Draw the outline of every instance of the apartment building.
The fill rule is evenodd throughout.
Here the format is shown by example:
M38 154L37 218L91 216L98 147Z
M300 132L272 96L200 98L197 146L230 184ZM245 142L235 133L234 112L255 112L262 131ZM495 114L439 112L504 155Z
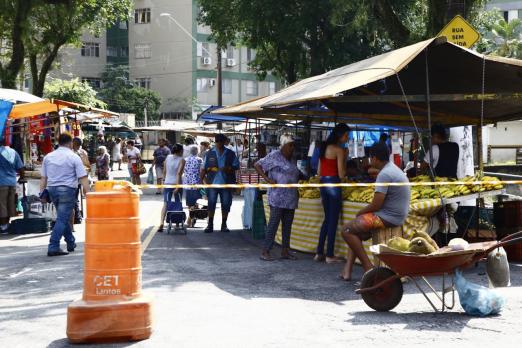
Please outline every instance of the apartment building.
M120 23L110 28L100 38L85 34L82 38L82 47L64 49L61 56L59 68L51 76L63 78L79 77L97 88L100 86L100 77L107 64L119 64L128 65L131 80L142 87L158 91L162 97L162 106L160 111L166 117L178 114L180 101L194 100L201 108L212 105L217 105L217 46L210 38L210 29L197 23L198 6L196 0L135 0L131 18L126 22ZM259 81L254 71L250 70L248 64L255 56L255 51L246 47L230 46L222 49L223 105L230 105L261 96L271 95L280 88L280 84L274 76L268 75L265 81Z
M513 19L522 19L522 1L502 0L492 0L487 3L486 8L491 9L496 8L500 10L503 16L506 21L510 21Z

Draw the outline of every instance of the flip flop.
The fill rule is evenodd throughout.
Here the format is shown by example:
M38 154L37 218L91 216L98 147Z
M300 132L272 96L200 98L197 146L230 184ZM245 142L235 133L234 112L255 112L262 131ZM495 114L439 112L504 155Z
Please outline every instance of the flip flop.
M352 281L352 279L350 278L344 278L343 275L338 275L337 279L338 278L340 280L348 282Z
M261 255L260 258L260 260L265 261L274 261L274 259L272 257L268 256L268 257Z
M334 259L332 260L326 260L324 261L328 264L335 264L347 262L345 260L341 259Z
M286 254L288 255L281 256L280 259L294 260L298 260L299 259L295 256L291 254Z

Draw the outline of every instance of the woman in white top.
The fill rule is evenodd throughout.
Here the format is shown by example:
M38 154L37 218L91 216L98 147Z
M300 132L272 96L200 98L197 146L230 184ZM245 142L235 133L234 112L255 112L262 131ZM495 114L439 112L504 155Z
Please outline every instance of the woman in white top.
M111 165L111 171L112 169L112 163L117 162L118 164L118 170L121 170L122 155L121 152L121 141L123 141L119 138L116 138L114 146L113 145L111 160L112 158Z
M182 184L182 176L184 171L185 161L183 158L183 146L180 144L175 144L172 150L172 154L167 156L164 163L164 185L171 185ZM171 201L174 195L174 202L181 202L182 194L182 189L176 188L164 188L164 203L161 215L161 221L157 232L163 232L163 224L165 219L167 207L167 202Z
M134 146L134 141L130 140L127 143L127 149L126 153L128 160L128 167L131 178L132 183L136 185L141 185L140 175L138 171L138 164L141 160L141 153L139 149Z

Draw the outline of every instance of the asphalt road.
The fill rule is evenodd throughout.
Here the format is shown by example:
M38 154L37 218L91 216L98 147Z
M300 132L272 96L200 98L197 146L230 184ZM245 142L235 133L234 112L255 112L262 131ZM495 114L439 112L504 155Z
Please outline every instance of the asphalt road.
M159 218L160 198L154 195L144 195L141 203L143 240L147 246L143 256L143 289L154 297L155 313L154 333L150 339L139 342L103 345L107 347L313 347L346 347L352 345L392 346L422 344L428 346L490 346L494 345L517 346L522 334L520 320L522 313L522 266L511 264L512 287L497 290L506 297L506 306L499 316L478 318L465 315L459 303L448 313L435 313L411 282L406 284L403 300L391 313L373 312L355 293L356 282L343 282L336 279L342 265L319 264L312 261L312 255L297 253L299 260L266 262L259 261L260 242L252 239L249 233L241 230L241 201L235 199L230 223L231 233L204 234L202 221L185 236L154 233ZM78 226L76 234L79 246L75 253L60 258L50 258L45 255L48 235L0 236L0 347L69 347L65 334L67 305L82 296L83 226ZM466 270L465 276L476 283L487 285L484 266ZM355 278L361 278L362 271L356 267ZM439 281L434 278L435 285L440 286Z

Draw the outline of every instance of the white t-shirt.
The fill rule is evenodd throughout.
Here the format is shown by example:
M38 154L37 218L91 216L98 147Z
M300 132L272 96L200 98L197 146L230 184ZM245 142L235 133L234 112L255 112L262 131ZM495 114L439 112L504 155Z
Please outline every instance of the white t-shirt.
M437 166L439 158L439 149L438 145L434 145L433 144L432 149L431 153L430 151L427 152L424 158L424 162L430 165L430 154L433 153L433 168L435 168Z
M134 164L137 163L137 160L141 153L139 149L135 147L131 148L133 149L127 149L127 150L126 154L129 160L128 162L128 166L131 167L133 163Z
M180 166L181 161L183 158L179 156L170 154L172 155L168 155L166 159L164 164L166 172L164 183L169 185L178 184L177 179L178 173Z

